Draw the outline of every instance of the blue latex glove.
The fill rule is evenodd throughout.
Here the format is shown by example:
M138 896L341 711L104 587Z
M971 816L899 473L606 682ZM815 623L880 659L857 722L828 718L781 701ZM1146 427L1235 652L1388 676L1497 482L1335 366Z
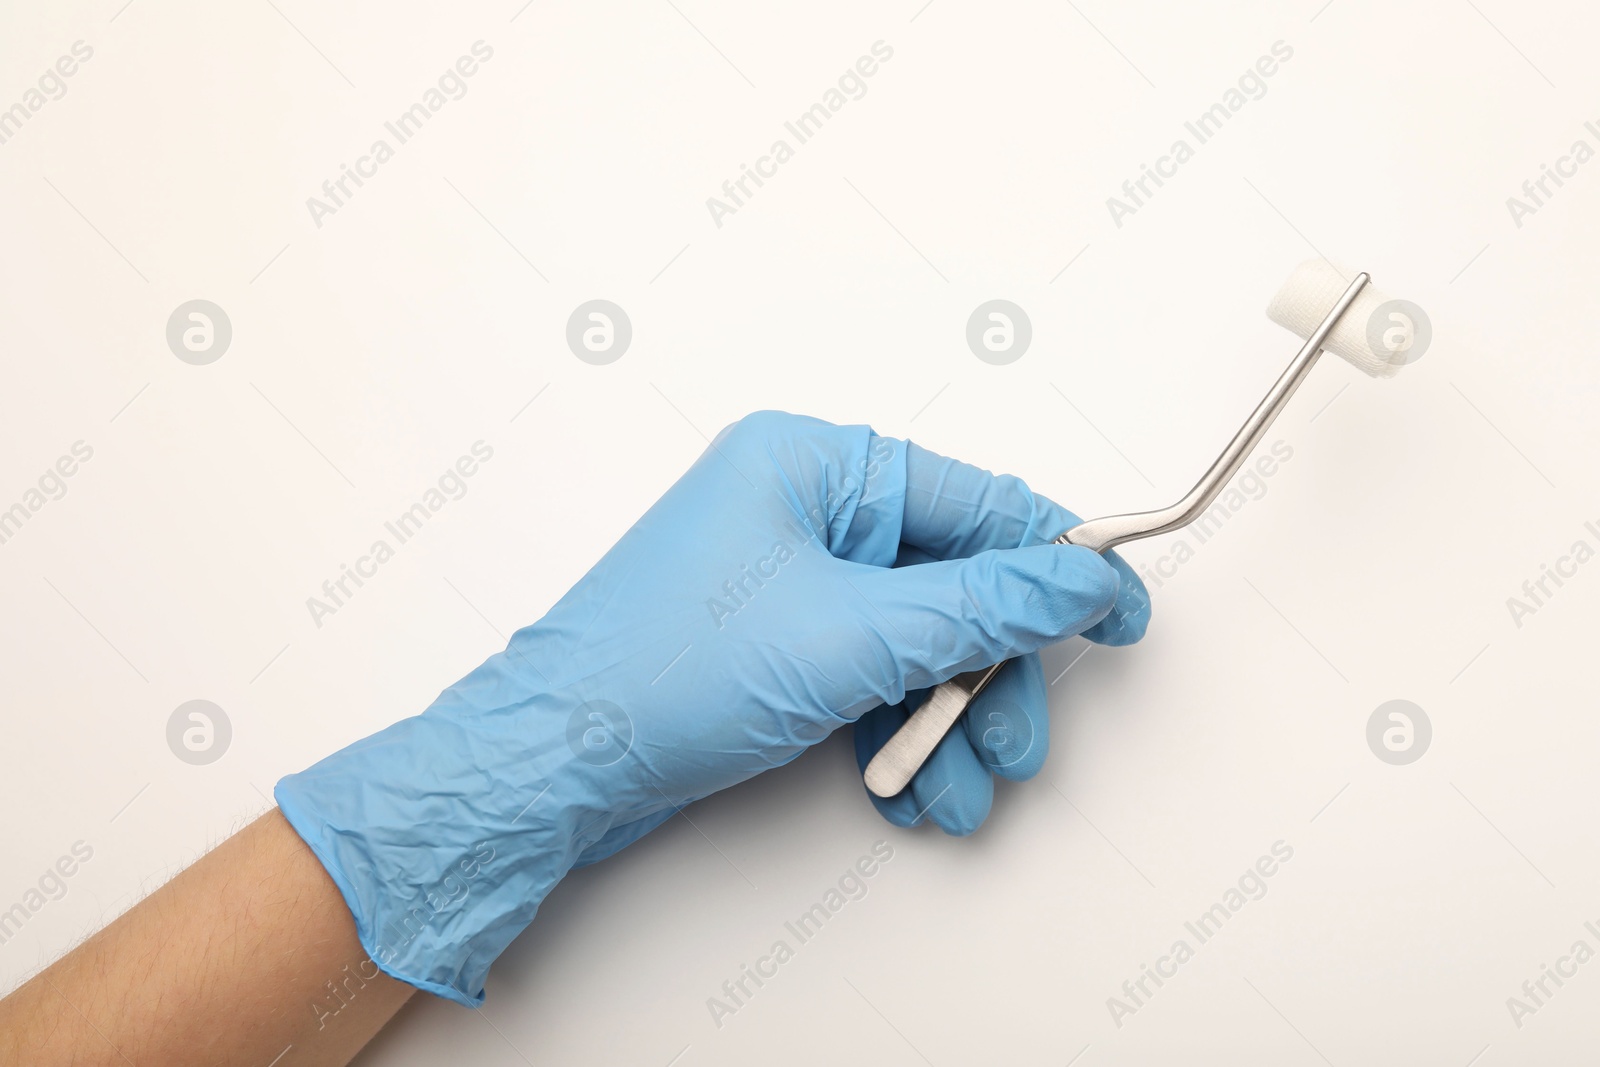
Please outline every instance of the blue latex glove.
M929 818L950 833L970 833L989 811L993 772L1017 779L1037 771L1047 747L1045 686L1036 650L1076 633L1116 645L1138 639L1149 617L1143 586L1123 562L1049 541L1078 520L1013 477L997 477L870 430L766 411L735 423L548 614L438 698L430 707L277 783L279 807L338 884L372 960L395 978L466 1005L481 1002L486 971L568 870L608 856L658 826L684 805L791 760L841 726L867 716L855 735L863 764L904 716L907 693L1010 656L1021 656L971 709L968 728L952 731L906 793L878 806L897 825Z

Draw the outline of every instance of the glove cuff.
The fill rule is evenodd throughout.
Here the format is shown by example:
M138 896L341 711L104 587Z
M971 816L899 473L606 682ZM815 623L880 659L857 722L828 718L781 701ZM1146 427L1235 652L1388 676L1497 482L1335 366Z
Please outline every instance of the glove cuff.
M384 729L277 783L274 793L281 812L327 870L352 912L361 944L379 968L400 981L469 1007L482 1003L488 967L534 917L543 899L577 862L582 849L611 827L612 817L561 799L569 790L551 788L567 750L563 738L529 726L560 713L538 700L515 707L466 715L438 707Z

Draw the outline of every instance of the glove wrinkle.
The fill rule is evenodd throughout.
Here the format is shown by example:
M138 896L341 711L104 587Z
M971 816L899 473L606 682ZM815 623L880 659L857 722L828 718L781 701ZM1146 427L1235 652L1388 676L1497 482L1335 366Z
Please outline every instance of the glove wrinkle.
M1148 621L1148 602L1131 568L1114 556L1045 543L1077 520L1017 479L995 475L872 431L769 410L735 422L545 615L415 715L279 781L274 792L284 815L321 861L352 912L362 945L385 973L460 1004L478 1005L490 966L570 870L606 858L667 822L688 804L791 761L845 723L854 722L856 758L865 766L932 684L1017 654L1025 658L978 700L964 727L950 732L904 794L872 801L891 823L909 828L926 819L952 835L974 831L991 810L994 776L1028 777L1043 764L1048 704L1036 651L1073 633L1114 645L1138 639Z

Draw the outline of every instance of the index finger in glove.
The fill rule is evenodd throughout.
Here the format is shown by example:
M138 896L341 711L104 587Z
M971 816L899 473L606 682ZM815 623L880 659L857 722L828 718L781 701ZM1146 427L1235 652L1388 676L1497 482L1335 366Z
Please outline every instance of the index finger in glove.
M971 556L990 549L1007 549L1050 543L1083 521L1073 512L1029 488L1020 478L988 471L939 454L909 441L903 443L907 461L901 541L915 551L901 550L901 560L920 554L946 560ZM1133 568L1114 551L1102 554L1119 574L1121 582L1116 604L1106 618L1083 634L1089 640L1108 645L1129 645L1141 639L1151 618L1148 592Z

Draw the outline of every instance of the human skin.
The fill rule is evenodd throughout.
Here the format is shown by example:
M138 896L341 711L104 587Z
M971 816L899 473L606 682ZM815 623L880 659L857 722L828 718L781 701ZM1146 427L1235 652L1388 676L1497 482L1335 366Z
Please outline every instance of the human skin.
M283 1067L334 1067L348 1063L416 990L379 972L359 943L352 915L325 869L275 808L226 841L0 1002L0 1064L4 1067L105 1067L273 1064L292 1047Z
M1028 725L1018 758L992 763L1004 746L966 727L948 734L908 791L877 806L898 827L931 821L950 834L971 834L989 812L995 775L1022 780L1038 772L1047 746L1047 692L1038 650L1075 633L1115 646L1139 639L1149 616L1146 593L1124 561L1051 541L1077 518L1020 483L855 426L840 426L782 412L759 412L736 422L565 598L425 710L278 782L279 809L262 817L0 1004L0 1065L137 1064L344 1065L410 997L414 987L383 976L366 952L421 988L471 1007L481 1000L487 968L567 870L606 858L673 816L683 805L791 761L834 730L854 722L861 766L908 715L908 694L976 664L1023 657L996 685L1013 685L1005 732L1020 714ZM561 728L584 709L579 688L629 702L649 738L609 761L589 762ZM757 559L781 535L790 577L737 606L740 628L730 631L698 601L739 560ZM666 679L649 645L698 616L702 657ZM451 923L429 924L443 904L458 904Z

